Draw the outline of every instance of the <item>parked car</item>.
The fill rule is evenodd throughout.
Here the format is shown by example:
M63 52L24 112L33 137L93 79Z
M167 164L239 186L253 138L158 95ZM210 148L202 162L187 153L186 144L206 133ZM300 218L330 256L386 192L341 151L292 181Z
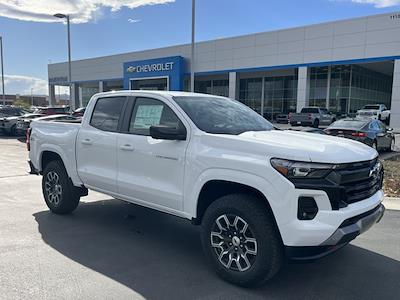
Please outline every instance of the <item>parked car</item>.
M27 113L21 116L13 116L4 118L0 118L0 128L3 132L4 133L8 135L15 136L17 133L16 127L17 123L20 119L25 117L29 117L30 114Z
M6 106L2 106L0 109L0 118L5 118L15 116L20 116L26 113L23 109L16 107Z
M40 107L35 109L34 113L43 115L47 115L64 114L69 114L70 109L68 106L65 106L61 107Z
M377 119L382 121L389 125L390 121L390 110L387 109L385 105L381 104L371 104L373 105L368 105L364 106L361 110L358 110L356 116L359 118L368 118Z
M325 130L326 134L352 139L361 142L370 146L374 148L378 151L384 150L393 151L395 146L395 136L393 133L393 129L385 126L381 121L372 119L373 120L347 119L342 119L334 123Z
M317 129L321 125L329 125L335 121L336 121L336 116L330 112L326 108L312 107L303 107L300 113L289 113L289 121L292 126L300 125L303 126L311 126Z
M26 133L26 131L29 127L32 120L43 116L43 114L40 114L35 113L31 114L26 114L18 119L16 123L16 129L15 127L16 135L25 135Z
M282 113L281 114L277 114L275 119L277 123L279 123L288 124L289 120L289 118L288 114Z
M229 281L242 286L258 285L273 277L287 259L315 259L340 248L381 220L384 212L382 184L383 170L375 150L358 142L317 134L274 129L273 125L242 103L227 98L203 94L163 91L121 91L110 93L98 93L91 98L81 124L34 121L27 136L31 173L42 174L42 188L45 201L50 210L57 214L67 214L76 209L82 196L87 195L89 188L123 200L187 219L202 226L201 239L205 255L220 276Z
M82 107L77 109L73 112L72 111L72 116L82 118L85 112L86 107Z

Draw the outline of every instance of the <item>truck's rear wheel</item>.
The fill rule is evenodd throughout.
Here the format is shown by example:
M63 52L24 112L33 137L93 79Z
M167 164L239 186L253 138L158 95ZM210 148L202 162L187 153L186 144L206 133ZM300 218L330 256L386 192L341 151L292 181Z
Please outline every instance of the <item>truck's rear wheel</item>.
M274 276L280 269L283 259L282 243L271 215L266 204L251 196L240 194L231 194L223 197L213 202L206 211L202 223L202 243L205 254L216 270L217 274L226 280L235 284L243 286L258 286Z
M80 196L76 189L73 185L65 169L63 164L59 161L52 161L48 163L43 172L42 183L42 191L47 205L51 211L57 214L66 214L71 212L76 209L79 203Z

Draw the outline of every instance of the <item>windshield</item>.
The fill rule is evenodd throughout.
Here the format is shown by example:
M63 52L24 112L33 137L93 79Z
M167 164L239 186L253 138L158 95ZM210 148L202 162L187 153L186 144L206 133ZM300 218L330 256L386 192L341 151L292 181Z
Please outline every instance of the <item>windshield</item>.
M377 105L367 105L362 108L365 109L379 110L379 106Z
M335 122L327 128L329 128L329 129L333 128L344 129L360 129L365 126L367 122L363 121L353 120L340 120Z
M314 108L310 107L308 108L302 108L301 113L319 113L319 109L318 108Z
M271 123L270 123L257 113L238 101L220 97L192 96L181 96L179 97L172 97L176 102L185 112L200 130L214 134L228 134L237 135L249 131L266 131L274 129Z

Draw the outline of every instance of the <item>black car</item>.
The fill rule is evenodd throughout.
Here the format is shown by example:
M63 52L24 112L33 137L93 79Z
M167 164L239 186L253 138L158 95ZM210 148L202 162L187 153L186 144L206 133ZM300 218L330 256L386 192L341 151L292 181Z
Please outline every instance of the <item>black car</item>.
M387 128L381 121L377 120L370 119L366 120L360 119L342 119L331 124L325 131L328 135L349 138L361 142L370 146L374 148L378 151L385 150L393 151L395 144L395 138L391 128Z
M288 124L289 120L288 114L282 114L284 113L276 115L276 118L275 119L277 123L279 123Z
M21 116L26 113L21 108L8 106L3 106L5 107L0 107L0 118L3 118L15 116Z

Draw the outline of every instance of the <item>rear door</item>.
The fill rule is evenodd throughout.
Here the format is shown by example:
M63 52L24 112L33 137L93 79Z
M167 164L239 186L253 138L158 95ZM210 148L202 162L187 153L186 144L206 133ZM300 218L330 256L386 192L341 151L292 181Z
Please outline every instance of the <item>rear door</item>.
M76 142L77 169L80 177L87 186L102 191L116 193L117 189L116 181L117 175L117 155L116 150L117 140L117 136L122 120L122 113L127 101L127 97L106 97L97 99L92 115L89 120L85 120L78 134Z
M148 132L151 125L183 126L188 130L182 121L182 116L169 104L165 100L147 97L137 97L131 105L129 115L126 115L126 122L123 132L119 134L117 143L118 159L118 192L126 199L147 204L154 207L162 207L168 210L182 210L184 173L185 167L185 156L188 143L188 139L182 141L153 139Z

